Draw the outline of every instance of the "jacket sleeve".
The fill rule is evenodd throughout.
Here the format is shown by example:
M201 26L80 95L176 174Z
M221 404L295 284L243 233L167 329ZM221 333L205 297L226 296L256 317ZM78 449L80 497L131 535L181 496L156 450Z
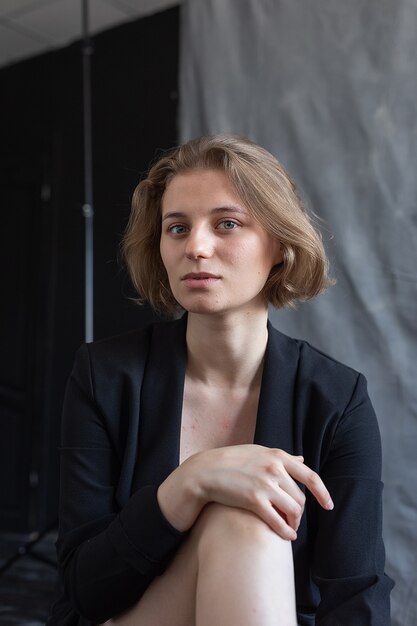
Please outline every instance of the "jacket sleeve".
M391 623L389 595L394 583L384 573L385 556L382 533L381 443L376 417L367 393L366 380L359 374L352 396L334 431L327 455L322 464L321 475L334 500L334 510L328 513L317 506L317 533L314 558L313 579L320 589L321 599L316 616L316 624L323 626L387 626Z
M94 396L88 346L82 346L78 352L65 394L62 428L60 516L60 527L57 545L58 559L66 596L74 609L86 619L94 623L103 622L128 608L140 598L153 578L164 570L170 557L185 536L170 525L159 509L156 494L157 486L149 485L135 492L122 510L117 510L115 496L121 463L108 429L105 416L99 408Z

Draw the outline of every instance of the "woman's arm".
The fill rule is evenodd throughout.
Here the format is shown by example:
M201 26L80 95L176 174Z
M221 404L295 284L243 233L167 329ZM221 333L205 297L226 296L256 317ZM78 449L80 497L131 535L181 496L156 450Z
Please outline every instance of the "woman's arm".
M67 387L63 413L61 461L60 529L57 545L59 564L66 594L76 611L94 623L103 622L132 605L143 593L155 575L163 571L170 556L180 543L184 535L173 528L161 513L156 496L156 486L148 486L138 490L120 512L116 505L116 491L121 469L121 462L105 418L98 406L94 393L88 346L84 346L79 350Z
M96 401L88 347L84 346L78 353L68 385L64 406L62 431L60 528L58 543L58 556L66 593L76 611L96 623L104 621L129 607L140 598L155 575L163 572L171 556L185 536L182 532L190 528L206 503L211 501L246 508L255 512L284 537L293 539L303 510L305 497L293 479L299 480L308 486L325 507L330 497L320 478L305 466L301 459L279 451L253 445L233 447L199 453L175 470L158 489L151 485L137 490L120 512L116 506L116 492L121 470L121 462L109 429L106 417Z
M367 393L365 377L359 375L352 397L337 427L321 472L322 477L332 494L335 506L333 511L324 515L321 510L312 503L312 508L316 509L318 530L315 547L313 577L320 589L321 599L315 622L323 626L345 625L366 626L374 625L386 626L390 624L389 593L394 583L384 574L385 555L382 534L381 448L379 431L374 411Z
M158 499L162 512L172 525L180 530L187 530L193 525L201 510L207 503L212 502L248 510L256 514L284 539L296 540L296 532L304 509L305 497L295 481L305 484L324 510L330 510L333 506L329 492L320 477L303 463L303 458L291 455L280 449L273 449L258 445L250 444L226 447L204 451L192 456L167 477L158 490Z

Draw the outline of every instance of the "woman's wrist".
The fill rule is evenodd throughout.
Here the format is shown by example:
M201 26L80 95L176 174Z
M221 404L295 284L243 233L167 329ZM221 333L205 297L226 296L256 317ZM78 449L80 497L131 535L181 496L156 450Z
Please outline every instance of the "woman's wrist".
M207 500L204 495L205 491L201 473L195 463L195 459L193 459L194 463L189 458L189 462L184 463L171 473L163 483L159 487L157 491L157 498L161 511L170 524L179 531L185 531L190 529L193 525L205 504L207 504Z

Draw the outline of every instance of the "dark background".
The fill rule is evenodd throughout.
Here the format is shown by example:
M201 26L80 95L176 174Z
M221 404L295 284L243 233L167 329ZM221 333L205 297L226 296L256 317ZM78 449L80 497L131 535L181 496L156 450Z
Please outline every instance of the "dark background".
M1 339L0 362L0 530L18 532L38 530L56 519L59 481L58 449L61 406L66 380L70 371L75 351L84 339L84 223L81 209L83 201L82 63L80 42L0 70L0 208L1 212L0 245L2 281L0 317ZM135 306L128 298L134 293L118 259L118 245L128 217L132 191L156 153L177 143L177 108L179 9L174 8L108 31L93 38L92 93L94 192L95 339L145 325L154 315L149 309Z

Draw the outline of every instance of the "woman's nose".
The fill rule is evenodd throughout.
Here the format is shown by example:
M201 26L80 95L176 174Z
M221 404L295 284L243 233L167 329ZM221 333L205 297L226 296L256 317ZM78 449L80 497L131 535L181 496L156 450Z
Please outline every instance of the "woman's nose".
M195 230L191 230L187 238L185 249L185 253L188 258L207 258L212 255L214 246L213 237L204 229L197 229Z

